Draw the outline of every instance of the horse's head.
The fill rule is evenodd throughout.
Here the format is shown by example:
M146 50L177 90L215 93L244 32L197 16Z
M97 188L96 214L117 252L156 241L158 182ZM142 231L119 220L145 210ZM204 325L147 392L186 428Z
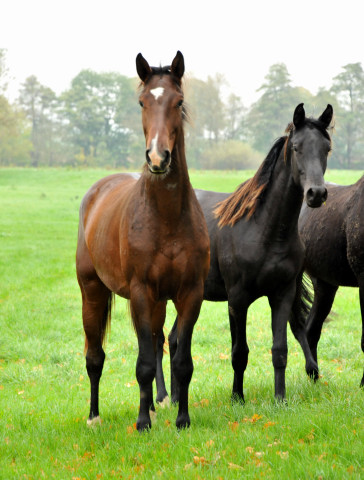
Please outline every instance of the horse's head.
M287 153L291 160L292 175L296 184L302 187L304 194L304 198L308 206L315 208L320 206L327 200L327 191L324 180L324 174L326 170L328 153L331 149L331 141L327 129L332 121L333 113L333 107L329 105L318 119L306 118L303 103L296 107L293 118L293 123L289 128L290 133L288 138L287 149L291 149Z
M172 152L179 134L183 133L183 120L184 116L183 101L183 92L181 86L181 80L184 73L184 59L182 53L178 51L171 66L157 68L150 66L140 53L136 58L136 68L142 83L142 89L139 98L139 102L142 108L142 121L146 142L146 159L150 172L157 174L167 173L170 165Z

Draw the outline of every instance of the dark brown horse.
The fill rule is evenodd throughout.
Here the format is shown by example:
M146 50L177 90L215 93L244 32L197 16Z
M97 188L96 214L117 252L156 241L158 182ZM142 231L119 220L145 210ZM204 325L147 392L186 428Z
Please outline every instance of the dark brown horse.
M82 295L82 312L86 341L86 366L91 386L91 403L88 423L99 422L98 392L105 356L102 346L110 314L112 293L130 300L130 309L139 344L136 374L140 389L140 408L136 429L143 430L151 427L150 409L154 409L152 394L152 384L156 370L156 351L157 339L164 325L167 300L172 299L178 313L178 346L172 361L180 392L178 416L176 422L178 428L189 427L188 390L193 370L191 351L192 332L200 311L203 295L203 289L209 263L209 240L204 217L189 180L185 154L183 123L185 116L183 101L182 79L184 72L184 58L178 51L171 66L156 68L150 66L140 53L136 59L137 71L142 83L139 101L142 108L142 121L146 142L146 164L140 177L130 174L115 174L98 181L86 194L81 205L76 263L78 280Z
M303 200L311 207L319 207L326 200L327 192L324 182L324 174L331 145L330 137L327 131L334 112L329 104L318 120L306 118L302 103L295 108L292 124L287 128L287 135L278 139L253 178L244 183L232 195L221 193L197 190L197 196L204 212L210 237L211 263L204 290L204 299L211 301L228 301L232 346L232 364L234 371L232 397L243 402L243 376L247 365L249 350L246 335L246 323L248 307L261 296L267 296L271 307L273 336L272 357L275 375L275 397L282 400L285 396L285 372L287 360L287 341L286 328L289 319L294 334L300 343L306 358L306 370L309 375L315 375L317 367L309 348L306 337L304 319L301 313L301 289L295 286L300 284L300 273L303 265L304 251L298 232L298 219ZM178 344L175 323L169 338L170 350L172 359ZM173 363L171 370L172 401L178 401L178 389L174 379ZM166 393L163 383L157 386L159 402Z
M321 334L322 326L331 309L337 290L339 286L359 287L359 292L362 322L362 331L361 348L364 353L364 176L354 184L346 186L327 184L329 195L325 206L319 211L312 211L303 207L299 220L299 230L306 249L304 268L312 280L314 288L314 301L307 322L307 337L313 356L317 362L317 347ZM360 385L364 388L364 373Z

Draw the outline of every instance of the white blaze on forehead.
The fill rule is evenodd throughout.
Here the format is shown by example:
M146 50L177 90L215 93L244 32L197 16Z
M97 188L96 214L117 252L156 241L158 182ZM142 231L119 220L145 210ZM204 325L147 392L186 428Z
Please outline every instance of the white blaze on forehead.
M150 92L151 93L153 94L156 100L161 96L162 96L164 92L164 88L162 87L156 87L158 88L151 89Z

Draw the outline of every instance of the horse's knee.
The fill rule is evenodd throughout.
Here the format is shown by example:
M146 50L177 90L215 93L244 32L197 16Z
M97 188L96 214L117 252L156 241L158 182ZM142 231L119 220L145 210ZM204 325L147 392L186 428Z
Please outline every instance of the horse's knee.
M287 348L274 348L273 346L272 351L272 360L274 368L285 368L287 364L287 355L288 351Z
M234 346L232 350L232 366L234 370L235 371L243 369L245 371L248 361L249 349L247 346L241 349L240 349L235 346Z
M101 376L105 358L105 354L103 350L101 350L95 355L96 354L91 355L88 351L86 357L86 367L88 374L90 378L96 377L100 378Z
M144 361L138 358L136 368L136 377L139 384L145 384L153 382L154 379L156 374L156 363L155 361L149 362Z
M179 356L175 355L172 360L172 366L174 374L180 383L189 383L192 377L193 371L193 363L191 357L187 358L180 358Z

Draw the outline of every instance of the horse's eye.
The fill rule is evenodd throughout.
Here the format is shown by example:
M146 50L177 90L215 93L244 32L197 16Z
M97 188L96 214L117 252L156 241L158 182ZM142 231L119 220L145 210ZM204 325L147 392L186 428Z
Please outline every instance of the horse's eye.
M177 103L176 107L178 108L182 107L183 103L183 100L181 100Z
M139 101L139 104L143 109L144 105L142 101Z
M298 147L295 145L292 146L292 147L295 152L299 151L298 150Z

